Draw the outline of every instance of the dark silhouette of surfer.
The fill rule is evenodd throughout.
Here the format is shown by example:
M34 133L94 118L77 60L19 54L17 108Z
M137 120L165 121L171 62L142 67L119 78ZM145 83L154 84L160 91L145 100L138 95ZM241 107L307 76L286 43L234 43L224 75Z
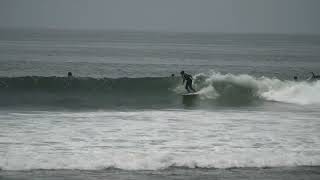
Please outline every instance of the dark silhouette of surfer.
M311 71L312 77L311 75L310 80L316 80L320 79L320 75L316 75L312 72Z
M311 72L311 75L308 79L307 77L307 81L313 81L320 80L320 75L315 75L314 72Z
M71 88L73 85L72 86L73 82L72 81L74 80L72 72L68 72L67 74L67 78L65 83L65 87L67 88Z
M72 72L68 72L67 76L68 74L68 77L72 77L72 75L73 77Z
M180 73L183 79L183 85L186 80L186 82L185 89L190 93L191 91L190 90L194 91L192 92L197 92L193 89L192 84L192 79L193 79L191 75L188 74L183 71L180 72Z

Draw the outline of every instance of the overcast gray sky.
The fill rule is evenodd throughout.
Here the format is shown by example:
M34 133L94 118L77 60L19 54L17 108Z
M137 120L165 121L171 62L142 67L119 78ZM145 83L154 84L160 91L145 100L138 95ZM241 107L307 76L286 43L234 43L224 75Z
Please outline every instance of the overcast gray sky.
M191 32L256 32L279 33L320 33L320 0L0 0L0 27L50 28L69 29L103 29L146 30L156 30Z

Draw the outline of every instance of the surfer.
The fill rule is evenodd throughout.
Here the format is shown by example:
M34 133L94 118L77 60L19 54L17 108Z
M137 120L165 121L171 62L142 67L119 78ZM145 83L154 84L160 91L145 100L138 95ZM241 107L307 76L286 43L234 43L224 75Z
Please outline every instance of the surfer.
M308 80L312 81L315 80L319 80L320 79L320 75L316 75L312 72L311 71L312 76L307 79Z
M188 74L183 71L180 72L180 73L183 79L183 85L186 80L185 90L186 89L190 94L190 88L193 92L197 92L193 89L192 84L192 79L193 79L191 75Z
M68 72L67 76L70 78L71 76L72 78L72 72Z
M311 73L312 75L312 79L320 79L320 75L315 75L312 71Z

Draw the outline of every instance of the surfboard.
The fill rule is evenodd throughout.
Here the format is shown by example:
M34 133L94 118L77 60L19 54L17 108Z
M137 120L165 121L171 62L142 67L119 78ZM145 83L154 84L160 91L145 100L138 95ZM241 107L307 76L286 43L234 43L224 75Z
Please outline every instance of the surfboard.
M200 95L196 92L194 92L190 93L182 94L182 96L195 96Z

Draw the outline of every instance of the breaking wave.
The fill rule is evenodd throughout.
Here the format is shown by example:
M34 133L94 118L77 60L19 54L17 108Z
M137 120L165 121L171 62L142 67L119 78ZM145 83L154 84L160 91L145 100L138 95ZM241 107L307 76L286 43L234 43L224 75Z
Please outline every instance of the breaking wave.
M250 101L256 98L264 100L304 105L313 104L320 104L320 94L318 93L320 89L320 81L312 81L314 82L306 81L298 81L281 80L276 78L260 77L255 77L245 74L239 75L227 74L223 74L215 72L212 72L208 74L198 74L196 77L196 81L199 81L198 86L199 91L200 95L204 98L219 99L223 100Z
M257 102L272 101L297 104L301 105L320 104L320 82L316 81L312 82L304 81L299 82L266 77L256 77L245 74L238 75L230 74L223 74L213 71L211 72L198 74L194 76L194 85L197 90L199 95L195 97L183 97L180 95L186 93L181 81L180 77L157 77L135 78L120 78L116 79L106 78L76 78L54 77L4 77L0 78L0 95L2 100L0 106L4 107L9 106L37 106L87 108L130 107L147 107L151 108L156 107L166 108L179 107L188 103L193 103L196 105L249 105Z

